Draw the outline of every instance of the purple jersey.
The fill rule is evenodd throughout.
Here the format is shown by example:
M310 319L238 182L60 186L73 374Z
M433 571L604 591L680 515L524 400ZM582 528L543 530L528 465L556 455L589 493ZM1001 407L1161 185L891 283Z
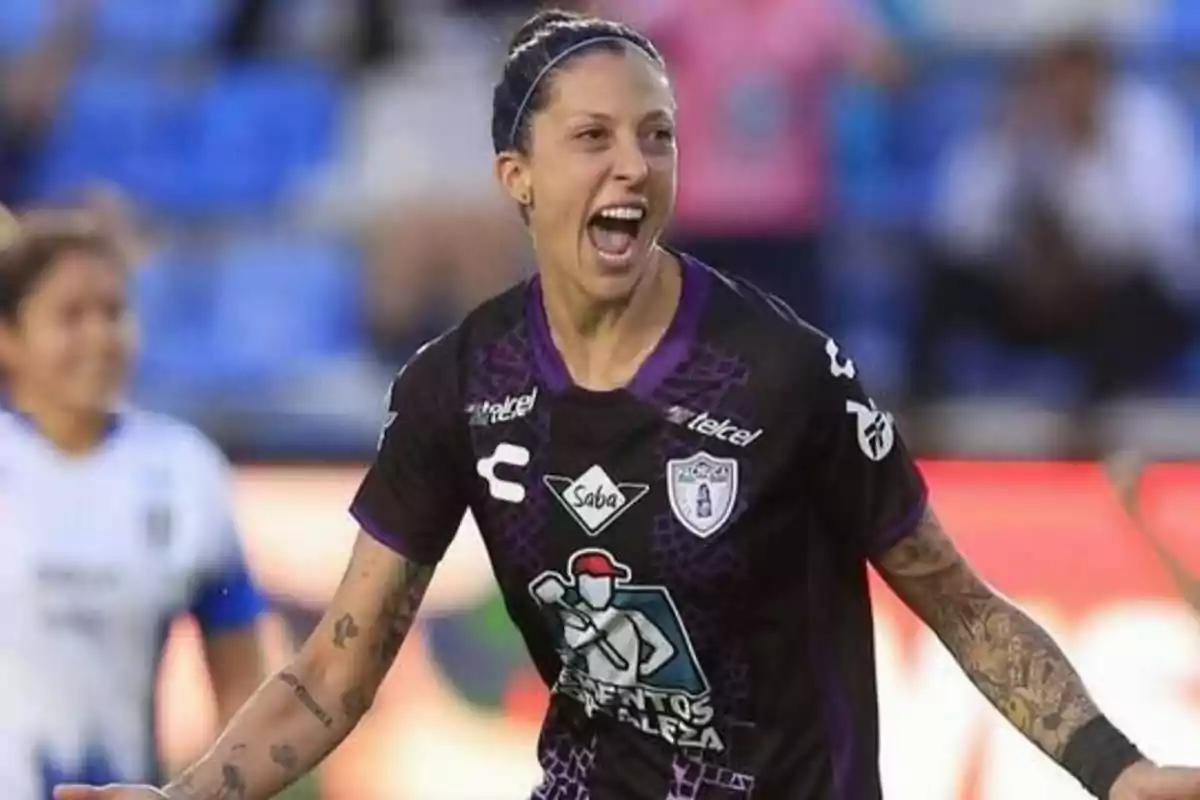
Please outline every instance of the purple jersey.
M469 507L484 538L506 605L552 695L537 750L545 775L534 797L579 800L708 800L712 799L869 800L879 797L877 709L866 562L914 529L926 502L926 486L885 413L865 395L848 360L827 337L798 319L779 301L686 258L681 303L668 332L627 388L605 393L575 387L550 338L537 279L489 302L415 356L395 380L382 447L352 509L365 530L413 561L431 565L440 559Z

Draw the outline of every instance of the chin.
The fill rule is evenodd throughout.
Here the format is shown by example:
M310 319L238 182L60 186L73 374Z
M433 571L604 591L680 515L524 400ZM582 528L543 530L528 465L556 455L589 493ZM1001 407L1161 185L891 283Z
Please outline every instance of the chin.
M588 269L580 282L587 293L602 301L614 301L622 299L632 293L651 265L650 253L644 252L630 257L618 260L609 259L593 253Z

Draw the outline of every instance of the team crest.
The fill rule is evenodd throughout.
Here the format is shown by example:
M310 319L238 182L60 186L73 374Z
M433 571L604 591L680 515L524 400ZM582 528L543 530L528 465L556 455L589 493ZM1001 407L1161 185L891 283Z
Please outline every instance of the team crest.
M846 400L846 412L856 417L858 444L863 453L872 461L882 461L891 451L895 442L894 420L891 414L877 409L873 400L869 400L869 405L864 405L852 400Z
M717 532L729 519L734 509L738 487L738 462L731 458L715 458L704 451L685 459L672 459L667 462L667 486L669 502L674 516L684 527L701 538L707 538Z
M170 508L164 504L155 504L148 509L145 520L147 541L155 548L166 548L170 543L172 536L172 516Z

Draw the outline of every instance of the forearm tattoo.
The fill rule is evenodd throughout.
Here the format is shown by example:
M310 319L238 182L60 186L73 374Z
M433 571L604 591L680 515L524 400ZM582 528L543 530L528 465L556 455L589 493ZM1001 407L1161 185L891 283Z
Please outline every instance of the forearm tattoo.
M403 569L399 571L383 604L381 611L372 631L372 650L379 665L385 668L393 662L414 621L417 610L432 578L435 569L405 561Z
M164 793L171 800L246 800L248 788L242 770L234 761L246 750L246 744L236 744L230 749L226 759L220 764L221 782L216 788L205 791L199 790L195 784L195 774L190 771L185 773L176 781L165 788Z
M279 680L292 689L294 695L310 713L315 718L327 729L333 726L333 718L318 702L296 675L289 671L284 671L279 674Z
M970 679L1013 725L1049 755L1059 760L1072 734L1099 713L1075 670L1047 632L1029 617L991 589L970 569L939 525L932 511L927 510L918 531L880 558L877 565L893 589L930 626L956 658Z

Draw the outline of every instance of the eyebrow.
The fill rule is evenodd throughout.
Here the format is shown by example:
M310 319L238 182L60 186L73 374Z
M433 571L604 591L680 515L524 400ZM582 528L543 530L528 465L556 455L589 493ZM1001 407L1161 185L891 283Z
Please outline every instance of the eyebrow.
M570 114L568 119L573 122L584 120L611 123L616 119L612 115L602 112L579 111ZM670 121L674 119L672 111L660 108L645 113L638 122L655 121Z

